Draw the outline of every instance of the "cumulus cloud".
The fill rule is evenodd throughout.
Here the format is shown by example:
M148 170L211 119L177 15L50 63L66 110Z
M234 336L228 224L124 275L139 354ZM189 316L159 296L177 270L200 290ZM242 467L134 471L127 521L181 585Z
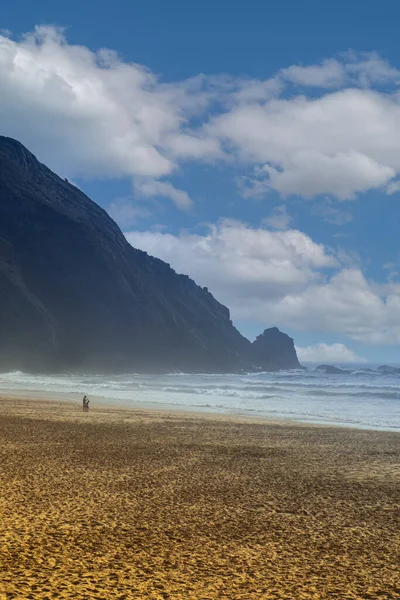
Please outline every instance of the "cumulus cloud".
M337 209L334 200L352 200L367 190L378 189L390 195L400 191L400 116L399 71L376 54L350 53L312 65L291 65L266 80L216 76L195 75L183 81L165 82L144 66L126 62L111 50L92 51L85 47L69 44L60 29L43 25L17 41L4 31L0 38L0 133L18 138L59 174L73 178L131 177L136 200L167 198L180 209L189 209L194 203L185 189L176 189L170 179L177 170L183 171L187 162L204 162L233 171L237 166L244 176L239 180L243 196L261 198L273 190L283 196L322 197L320 215L341 225L351 219L351 213ZM186 233L176 236L155 230L145 233L131 232L126 236L135 245L170 262L175 269L192 275L198 282L209 287L217 297L231 307L234 317L257 320L264 324L275 323L299 329L342 333L362 342L400 344L400 286L391 279L381 286L366 279L358 263L330 250L299 231L290 228L290 217L282 205L266 217L264 224L276 230L252 229L244 224L226 220L212 226L203 236ZM136 202L115 200L109 211L125 227L132 227L138 219L148 216L148 208Z
M71 176L106 177L130 176L140 178L158 179L170 175L178 165L177 159L210 157L219 153L218 139L208 139L200 133L192 134L186 127L192 110L196 112L204 101L202 90L188 81L178 84L163 84L147 69L140 65L123 62L116 53L106 50L94 52L85 47L68 45L60 29L41 26L18 42L0 35L0 124L3 134L18 138L36 152L42 160L61 173ZM142 186L147 194L158 185L161 195L172 197L175 203L186 206L189 202L186 192L175 190L170 182L160 182Z
M300 362L329 363L362 363L367 361L358 355L341 343L328 344L324 343L320 343L313 346L301 347L296 347L297 354Z
M366 155L354 151L340 152L332 156L324 155L317 151L311 150L298 153L292 164L288 163L283 171L267 165L263 168L268 175L270 187L284 196L297 194L300 189L302 197L309 198L334 191L333 195L340 200L350 200L355 198L356 193L362 192L371 189L382 187L395 176L395 169L381 165Z
M323 61L321 64L307 66L297 65L293 65L280 71L280 76L287 81L303 86L319 87L328 88L341 86L345 84L346 75L344 65L337 60L332 59Z
M266 194L270 190L274 190L280 193L283 197L299 194L307 199L320 195L330 193L339 200L354 200L357 193L376 188L380 188L387 184L387 193L391 194L399 190L393 183L387 183L397 174L393 168L382 166L367 156L354 151L340 152L332 156L325 155L318 151L311 149L300 151L278 169L268 164L255 170L256 177L247 179L247 185L243 190L244 197L259 197Z
M265 325L272 323L298 330L320 333L329 332L345 335L359 342L371 344L400 344L400 284L389 282L383 286L367 280L357 262L341 252L334 254L322 244L317 244L308 236L296 230L272 231L262 228L255 229L236 221L223 220L216 225L212 225L204 235L183 232L179 235L157 232L130 232L125 235L130 243L168 262L177 271L189 274L202 286L207 286L218 299L231 308L233 319L245 319Z
M323 60L320 64L312 65L293 65L280 71L279 76L292 83L304 86L327 88L333 88L352 85L366 87L374 84L397 83L400 81L400 72L383 59L376 52L362 53L349 52L342 55L342 60L334 59Z
M235 106L231 111L215 117L207 130L230 145L242 160L256 164L254 176L247 185L247 195L251 195L252 187L258 196L273 189L285 196L295 194L308 198L322 194L328 194L340 200L352 200L358 194L369 189L385 188L400 170L400 142L397 136L400 131L400 106L397 94L389 95L366 89L346 89L311 98L300 96L288 100L283 98L275 99L270 102Z
M400 132L399 71L377 54L350 53L312 65L291 65L265 80L237 78L226 75L196 75L183 81L165 82L144 66L126 62L111 50L92 51L85 47L68 44L61 29L41 25L20 40L14 40L8 35L0 35L0 126L3 134L18 138L61 175L70 177L131 177L135 191L150 197L161 196L169 198L180 208L186 208L192 203L185 190L175 189L168 177L188 161L213 163L217 161L231 170L238 165L247 171L241 187L245 196L263 196L274 190L283 196L296 195L308 198L324 194L340 200L351 200L369 189L381 189L390 194L399 191L400 159Z
M133 245L161 258L172 265L176 270L193 276L199 284L208 287L231 306L235 299L240 303L251 298L261 300L272 297L279 298L299 290L319 277L317 269L331 268L337 264L335 258L326 253L322 245L314 243L308 236L296 230L280 231L271 231L264 229L253 229L237 221L224 220L217 225L210 226L208 232L203 236L183 232L180 237L165 233L143 232L131 232L126 234L128 241Z

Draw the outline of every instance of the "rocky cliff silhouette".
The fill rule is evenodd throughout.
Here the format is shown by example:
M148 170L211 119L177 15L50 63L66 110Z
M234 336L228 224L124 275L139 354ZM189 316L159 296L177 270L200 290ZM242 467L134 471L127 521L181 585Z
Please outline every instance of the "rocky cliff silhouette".
M107 213L78 189L60 178L40 162L20 143L12 139L0 136L0 370L15 369L37 371L117 371L158 372L173 371L202 372L228 372L258 368L290 368L295 362L278 356L280 350L274 337L264 357L258 343L253 345L237 331L230 319L229 310L214 299L211 293L195 284L189 277L177 274L168 264L132 247Z
M293 339L286 334L282 332L275 326L266 330L256 338L252 345L252 359L255 365L265 370L293 369L297 369L301 367L298 360Z

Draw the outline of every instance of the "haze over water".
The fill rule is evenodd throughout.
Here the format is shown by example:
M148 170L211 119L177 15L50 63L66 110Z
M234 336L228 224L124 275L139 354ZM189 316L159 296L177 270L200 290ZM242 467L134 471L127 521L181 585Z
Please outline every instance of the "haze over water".
M303 422L333 424L375 429L400 430L400 376L367 371L353 366L354 371L348 375L328 375L311 367L306 371L220 375L200 374L139 375L135 374L115 375L56 375L48 376L27 374L16 372L0 375L0 391L17 395L21 394L39 397L80 400L82 393L91 396L92 406L105 404L128 408L143 406L158 408L212 412L295 420Z

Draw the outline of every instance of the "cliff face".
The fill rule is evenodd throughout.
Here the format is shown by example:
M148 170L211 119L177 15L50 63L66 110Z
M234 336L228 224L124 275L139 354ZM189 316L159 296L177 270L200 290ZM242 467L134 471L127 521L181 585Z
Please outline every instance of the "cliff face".
M233 327L228 309L216 301L208 291L198 286L186 276L177 274L165 263L131 247L107 213L75 187L55 175L17 141L0 136L0 369L118 371L168 371L172 370L220 372L250 368L253 361L252 345Z
M300 368L300 366L295 348L293 339L274 326L264 331L252 344L252 354L254 363L265 370L293 369Z

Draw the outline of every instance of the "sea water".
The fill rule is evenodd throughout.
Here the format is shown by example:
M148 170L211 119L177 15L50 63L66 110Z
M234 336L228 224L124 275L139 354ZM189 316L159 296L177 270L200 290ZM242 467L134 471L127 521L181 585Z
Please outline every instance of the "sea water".
M80 401L84 393L91 398L91 406L110 405L127 408L146 407L226 413L305 422L341 425L373 429L400 430L400 375L389 375L354 367L349 374L329 375L310 366L306 370L284 371L276 373L258 373L225 375L209 374L196 374L140 375L136 374L106 375L65 374L61 375L34 375L17 372L0 374L0 391L4 393Z

